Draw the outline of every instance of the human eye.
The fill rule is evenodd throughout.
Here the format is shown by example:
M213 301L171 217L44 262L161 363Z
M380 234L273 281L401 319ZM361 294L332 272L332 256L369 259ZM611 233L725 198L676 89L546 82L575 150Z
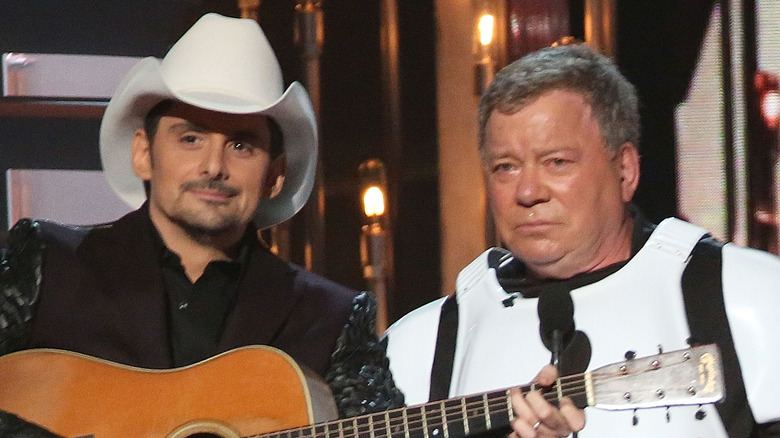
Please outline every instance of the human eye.
M498 173L496 174L507 173L512 172L517 167L513 163L504 161L500 161L492 164L491 169L492 173Z
M191 133L187 133L180 136L179 142L187 146L194 146L200 144L202 141L202 136L195 134Z
M575 161L573 158L565 155L554 155L546 158L544 161L545 166L552 169L557 171L561 171L566 169L570 167Z
M488 171L489 171L490 179L499 183L503 182L507 183L510 182L516 178L520 171L520 164L513 160L498 160L489 164Z
M242 156L249 155L253 155L258 148L254 143L247 141L233 141L229 147L233 151L238 154Z

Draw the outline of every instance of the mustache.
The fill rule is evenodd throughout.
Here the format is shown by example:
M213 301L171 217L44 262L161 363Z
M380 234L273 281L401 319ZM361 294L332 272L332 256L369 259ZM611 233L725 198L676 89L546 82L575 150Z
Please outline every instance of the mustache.
M190 181L183 183L180 187L182 191L197 190L214 190L225 196L235 196L240 193L240 189L228 185L221 181L215 180L207 180L203 181Z

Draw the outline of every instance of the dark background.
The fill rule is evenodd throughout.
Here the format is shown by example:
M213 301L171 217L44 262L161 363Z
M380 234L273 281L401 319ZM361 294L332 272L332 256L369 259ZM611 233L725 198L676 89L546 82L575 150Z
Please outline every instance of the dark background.
M389 302L390 322L413 308L440 296L440 264L435 64L436 30L433 0L399 1L401 144L395 158L385 156L387 133L383 123L387 104L383 99L379 1L362 0L324 0L323 5L325 21L325 42L321 59L321 142L326 200L326 276L356 289L366 288L361 277L358 242L361 220L357 165L367 158L385 158L398 191L394 224L396 285ZM642 138L642 181L635 200L653 221L676 214L673 107L684 97L713 0L648 0L617 3L617 57L620 68L639 89L644 127ZM102 1L72 0L0 0L0 52L69 53L160 57L200 15L212 11L238 17L236 0ZM9 115L0 117L0 171L17 168L100 169L97 144L99 120L92 118L38 118ZM294 0L263 0L258 18L279 58L287 83L300 78L299 53L293 42ZM572 34L582 38L582 0L568 1ZM0 208L0 223L6 224L6 208ZM5 184L0 184L0 200L5 200Z

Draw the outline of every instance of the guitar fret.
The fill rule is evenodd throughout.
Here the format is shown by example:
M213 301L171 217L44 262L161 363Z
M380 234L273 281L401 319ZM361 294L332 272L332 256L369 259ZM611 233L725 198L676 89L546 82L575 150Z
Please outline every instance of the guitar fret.
M483 394L482 398L483 402L483 406L485 418L486 427L489 431L491 428L491 420L490 416L489 409L487 394Z
M467 410L467 416L469 424L470 433L479 433L487 430L486 425L484 408L481 395L473 395L465 398Z
M429 436L437 438L441 435L442 416L441 403L435 402L425 405L424 414L426 418L426 430Z
M407 435L405 415L405 409L394 409L386 412L388 437L397 438L405 438Z
M421 410L422 428L423 433L425 438L429 438L428 431L427 416L426 418L425 411L425 407L423 406Z
M440 402L443 412L443 425L446 436L461 437L466 436L463 420L463 412L462 401L459 399L454 399L450 400L443 400Z
M463 423L465 434L467 437L470 433L468 418L466 406L466 402L465 398L461 398L460 400L461 404L461 409L462 413Z
M510 391L508 388L505 393L506 399L506 403L507 415L509 423L511 424L515 417L514 416L514 411L512 406L511 395Z
M355 418L356 425L355 434L354 436L359 437L368 437L372 432L370 417L362 416Z
M405 411L404 409L403 414L404 434L405 438L410 438L409 429L408 419L406 409Z
M449 432L447 416L446 411L446 407L444 402L443 400L440 404L441 417L444 436L445 438L449 438Z
M422 438L426 437L427 432L425 428L425 419L422 405L417 407L407 408L408 416L408 425L407 429L409 438Z
M386 411L385 414L385 418L386 426L385 428L387 432L386 436L390 437L392 434L391 420L389 414L390 413Z
M379 413L371 415L371 425L373 437L388 437L387 426L387 412L381 412Z

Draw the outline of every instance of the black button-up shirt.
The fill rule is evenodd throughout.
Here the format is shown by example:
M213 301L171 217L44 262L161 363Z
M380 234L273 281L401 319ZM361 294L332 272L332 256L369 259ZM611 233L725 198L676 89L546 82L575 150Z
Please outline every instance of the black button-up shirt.
M252 243L250 230L242 241L238 258L230 261L212 261L206 267L202 275L194 283L187 277L179 256L166 247L158 235L161 248L161 261L163 284L168 298L169 310L170 339L173 363L175 367L185 366L208 358L216 354L226 319L234 305L240 280L247 263Z

